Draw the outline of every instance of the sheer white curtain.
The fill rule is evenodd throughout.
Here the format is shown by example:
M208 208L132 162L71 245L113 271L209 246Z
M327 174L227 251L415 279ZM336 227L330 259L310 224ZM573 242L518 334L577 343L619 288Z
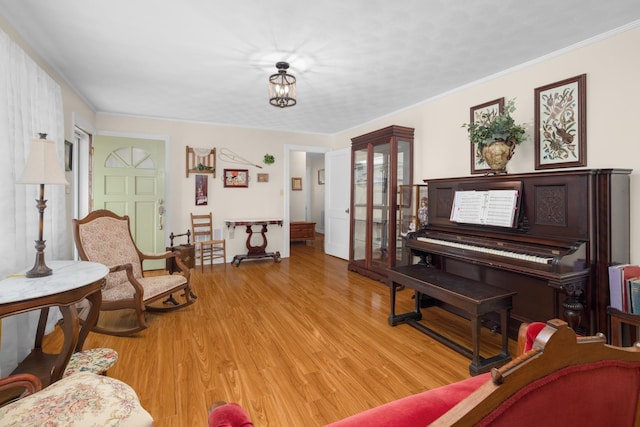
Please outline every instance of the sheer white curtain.
M23 51L7 34L0 30L0 148L0 201L0 278L4 279L7 275L30 269L35 261L34 241L38 239L38 214L35 201L38 197L38 185L16 185L17 179L21 176L31 144L31 140L37 138L39 132L48 133L48 139L56 141L59 159L63 159L64 143L64 123L61 87ZM33 346L38 312L3 319L0 353L0 377L6 376L28 353ZM68 259L69 245L66 230L65 187L58 185L48 185L45 189L45 198L48 202L44 217L45 260Z

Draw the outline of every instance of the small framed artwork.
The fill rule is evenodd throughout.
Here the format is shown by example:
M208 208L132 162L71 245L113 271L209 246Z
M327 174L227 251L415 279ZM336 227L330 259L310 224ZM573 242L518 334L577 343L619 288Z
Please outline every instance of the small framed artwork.
M535 89L535 170L543 169L587 166L586 128L586 74L583 74L544 86Z
M237 187L244 188L248 187L248 169L224 169L224 187Z
M495 120L497 115L503 112L504 106L504 97L502 97L470 108L470 123L486 123ZM478 146L478 144L473 143L471 146L471 174L486 173L490 171L490 169L483 156L482 151Z
M301 191L302 189L302 178L300 177L292 177L292 190L295 191Z
M318 185L324 185L325 183L325 169L322 169L318 170Z
M267 173L258 173L257 176L257 182L261 183L265 183L269 181L269 174Z
M196 175L195 180L195 204L198 206L203 206L208 204L208 175Z
M70 142L65 140L64 160L65 166L65 171L71 171L72 169L73 144Z

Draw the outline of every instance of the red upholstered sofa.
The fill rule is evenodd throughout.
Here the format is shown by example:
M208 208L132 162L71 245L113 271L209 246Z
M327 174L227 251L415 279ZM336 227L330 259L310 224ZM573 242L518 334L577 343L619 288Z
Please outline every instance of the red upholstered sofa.
M563 321L553 320L546 324L531 324L525 333L526 338L522 356L499 369L449 385L434 389L379 406L331 424L327 427L375 426L379 427L470 426L474 425L499 426L597 426L601 425L620 426L640 426L640 346L621 348L606 345L604 336L578 337Z

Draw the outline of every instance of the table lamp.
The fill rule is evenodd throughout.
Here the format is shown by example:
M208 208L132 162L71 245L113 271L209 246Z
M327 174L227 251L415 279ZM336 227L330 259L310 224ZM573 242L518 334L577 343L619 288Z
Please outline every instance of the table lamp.
M43 219L46 202L44 198L44 188L45 184L68 184L65 177L65 173L60 165L56 151L55 142L46 139L47 134L40 133L40 139L33 139L31 149L22 176L17 182L20 184L40 184L39 198L36 201L39 212L39 239L35 241L36 255L35 263L32 269L26 273L26 277L41 277L51 275L52 271L45 263L44 256L45 242L43 239Z

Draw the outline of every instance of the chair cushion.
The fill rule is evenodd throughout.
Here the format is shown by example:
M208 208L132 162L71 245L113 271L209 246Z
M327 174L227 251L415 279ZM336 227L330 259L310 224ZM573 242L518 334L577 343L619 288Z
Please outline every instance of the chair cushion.
M153 420L149 413L143 409L135 392L130 386L118 380L88 372L81 372L62 379L41 391L0 408L0 419L3 427L25 427L56 426L81 427L90 426L117 425L122 427L133 426L153 426Z
M63 375L64 377L81 372L88 371L97 374L102 374L112 367L118 361L118 354L115 350L108 348L95 348L77 352L72 355Z
M490 379L490 372L476 376L458 382L409 396L381 405L327 425L326 427L422 427L430 424Z
M167 275L154 276L146 278L139 278L138 281L144 288L144 301L150 300L163 293L176 288L187 283L187 279L183 276L179 274ZM103 291L102 296L103 301L116 301L134 297L134 287L128 282L124 282Z

